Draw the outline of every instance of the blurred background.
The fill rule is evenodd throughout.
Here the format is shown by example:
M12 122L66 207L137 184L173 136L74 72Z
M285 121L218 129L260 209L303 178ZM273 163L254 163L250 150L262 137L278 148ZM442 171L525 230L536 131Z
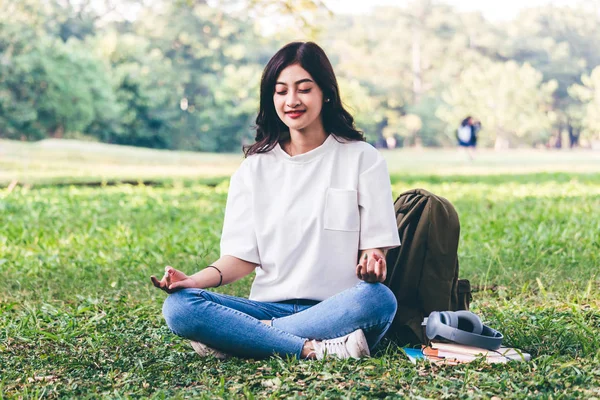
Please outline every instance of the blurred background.
M325 49L338 75L342 97L370 142L379 147L455 147L457 127L470 114L483 123L478 135L478 148L507 148L600 149L600 1L513 1L493 2L446 0L382 1L303 0L287 1L259 0L0 0L0 140L0 156L20 149L13 141L29 142L47 139L72 139L160 149L239 153L242 145L254 141L252 127L257 111L260 74L268 59L283 45L294 40L314 40Z

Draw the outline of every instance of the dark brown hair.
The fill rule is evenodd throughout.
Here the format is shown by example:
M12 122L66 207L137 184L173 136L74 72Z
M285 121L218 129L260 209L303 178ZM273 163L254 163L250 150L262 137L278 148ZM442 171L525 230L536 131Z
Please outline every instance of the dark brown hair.
M310 74L323 93L323 98L330 100L323 103L321 114L324 128L326 132L351 141L364 141L365 139L362 133L355 128L353 116L345 110L340 99L338 83L331 64L324 51L316 44L312 42L292 42L283 47L269 60L262 74L260 89L260 106L258 115L256 119L256 132L255 143L244 148L244 153L246 157L254 154L267 152L273 149L284 134L289 133L289 128L284 124L276 113L273 98L277 79L283 69L291 65L298 64Z

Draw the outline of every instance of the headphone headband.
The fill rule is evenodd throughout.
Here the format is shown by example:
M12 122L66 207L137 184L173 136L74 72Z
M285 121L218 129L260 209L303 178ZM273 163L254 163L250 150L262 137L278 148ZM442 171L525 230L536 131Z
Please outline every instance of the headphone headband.
M426 335L431 340L435 338L448 340L457 343L470 346L492 350L498 349L502 345L503 336L501 333L487 326L482 325L481 334L466 331L459 328L461 319L465 319L470 320L475 318L479 321L479 317L472 313L465 311L461 311L457 313L451 312L440 312L434 311L429 316L426 327ZM454 323L450 322L454 319Z

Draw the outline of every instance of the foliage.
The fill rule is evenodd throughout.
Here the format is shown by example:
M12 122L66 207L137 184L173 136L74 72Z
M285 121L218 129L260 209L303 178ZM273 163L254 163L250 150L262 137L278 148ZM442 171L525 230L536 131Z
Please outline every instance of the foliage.
M590 75L584 75L582 78L582 85L574 85L569 88L569 92L573 98L578 99L582 104L582 122L584 127L584 133L597 140L600 139L600 66L594 69Z
M113 71L112 88L116 94L120 115L117 121L109 121L103 120L88 129L89 133L108 143L139 145L156 148L174 148L177 136L174 127L182 112L178 102L180 96L174 69L170 60L157 49L153 49L148 39L131 33L120 34L113 30L104 36L89 39L89 43L104 60L112 66Z
M450 126L452 122L471 114L485 122L483 128L483 142L490 142L494 135L485 136L486 132L495 133L496 145L501 140L514 142L516 138L529 138L528 142L543 143L547 138L552 122L553 113L549 112L553 93L557 85L555 81L543 83L541 74L528 64L521 66L512 61L504 63L481 62L466 69L444 95L445 105L438 110L438 116Z
M6 398L61 397L181 397L218 398L290 397L305 398L356 397L468 397L472 398L577 397L598 397L598 353L600 318L598 311L598 220L590 217L600 205L600 181L597 176L566 173L474 176L393 176L393 194L418 185L448 198L457 208L462 223L460 248L461 274L482 289L476 293L473 308L490 325L505 333L506 343L532 353L532 362L503 365L472 364L456 367L434 366L423 362L413 366L393 343L385 342L374 358L358 361L302 362L284 359L219 361L198 358L186 342L169 332L159 312L165 295L151 286L148 275L159 274L166 263L191 272L217 258L227 183L211 187L202 185L153 187L126 185L100 188L66 187L0 190L0 277L6 286L0 296L0 390ZM250 278L217 289L224 293L245 296L249 293Z
M355 114L356 123L371 143L384 144L386 138L394 138L401 146L455 146L454 132L459 122L470 113L483 122L482 145L539 146L562 146L562 135L568 131L571 146L588 145L599 134L587 104L570 87L586 86L583 81L599 64L600 23L598 13L585 2L569 7L547 6L527 9L512 20L494 24L477 13L459 12L448 4L426 0L414 0L402 6L380 7L362 15L332 14L322 0L303 0L299 2L261 0L169 1L110 0L102 1L25 0L0 2L0 137L33 140L49 137L91 137L105 142L158 148L232 152L253 139L252 125L257 113L259 76L270 55L290 40L314 40L323 46L335 66L345 102ZM470 99L458 89L468 80L480 86L468 89L478 97ZM508 103L528 105L520 117ZM526 81L522 86L510 78L513 72ZM497 85L506 80L506 89Z
M32 31L26 32L27 28L19 28L19 33L26 31L21 42L13 40L5 45L4 59L0 92L0 127L7 137L18 138L22 135L31 138L40 139L48 136L61 137L66 132L84 131L93 121L113 118L117 111L114 106L114 93L111 91L105 64L91 54L75 39L64 42L50 37L38 36Z

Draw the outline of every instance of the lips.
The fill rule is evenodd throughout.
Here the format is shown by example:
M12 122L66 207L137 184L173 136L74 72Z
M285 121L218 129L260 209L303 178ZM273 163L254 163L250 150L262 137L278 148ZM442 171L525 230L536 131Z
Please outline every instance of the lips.
M291 118L294 119L298 118L303 115L306 111L302 110L303 111L294 111L286 112L286 115Z

